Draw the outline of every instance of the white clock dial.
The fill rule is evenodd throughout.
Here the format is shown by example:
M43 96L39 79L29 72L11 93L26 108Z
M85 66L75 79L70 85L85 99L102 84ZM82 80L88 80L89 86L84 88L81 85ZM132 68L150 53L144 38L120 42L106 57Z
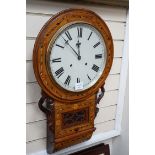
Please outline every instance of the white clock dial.
M57 84L58 84L65 89L71 91L82 91L87 89L94 85L100 77L104 69L106 61L106 48L105 43L103 38L97 29L90 25L85 23L76 23L78 24L73 24L67 27L60 32L57 36L54 43L50 44L50 55L49 53L50 61L50 71L53 77Z

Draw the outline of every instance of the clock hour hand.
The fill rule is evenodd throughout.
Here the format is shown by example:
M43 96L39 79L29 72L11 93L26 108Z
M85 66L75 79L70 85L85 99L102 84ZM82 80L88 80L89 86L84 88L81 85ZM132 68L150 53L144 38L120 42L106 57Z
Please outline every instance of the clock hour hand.
M80 46L81 44L78 39L78 43L77 41L76 45L78 49L78 60L81 60L80 51Z
M66 44L73 50L76 55L77 55L79 61L79 55L78 54L73 47L69 44L68 40L66 40L63 36L62 38L64 39L65 43Z

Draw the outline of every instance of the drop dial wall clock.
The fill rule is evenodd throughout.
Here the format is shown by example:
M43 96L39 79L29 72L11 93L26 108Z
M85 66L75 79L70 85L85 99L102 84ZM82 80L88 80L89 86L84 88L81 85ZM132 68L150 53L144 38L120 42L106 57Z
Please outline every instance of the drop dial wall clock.
M57 14L47 21L38 35L35 44L33 54L33 61L34 73L42 91L42 96L39 102L39 107L47 115L47 152L50 153L84 141L91 138L93 131L95 131L94 122L95 117L98 111L96 105L104 95L104 84L112 66L113 56L113 43L110 31L104 21L96 14L90 10L82 9L68 9ZM101 88L100 96L97 94Z

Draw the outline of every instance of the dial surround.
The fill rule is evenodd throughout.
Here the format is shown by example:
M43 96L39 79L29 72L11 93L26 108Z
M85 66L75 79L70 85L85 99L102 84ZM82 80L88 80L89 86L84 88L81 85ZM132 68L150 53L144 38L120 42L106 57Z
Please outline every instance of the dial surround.
M70 103L71 104L75 102L82 101L85 99L98 92L99 88L103 86L112 66L114 52L113 45L112 36L105 22L95 13L89 10L85 9L67 9L57 14L48 20L44 26L39 33L36 39L33 51L33 66L35 75L39 85L46 94L51 97L55 100L62 102ZM60 86L54 79L51 73L50 74L49 60L48 62L49 56L49 48L52 44L55 40L58 35L62 30L68 26L75 23L86 23L92 26L97 29L104 39L106 47L107 52L106 57L106 64L101 76L93 86L86 90L77 92L75 91L69 91Z
M54 37L52 38L48 48L47 63L48 69L50 73L51 76L58 85L64 89L68 91L76 92L80 92L90 88L91 87L98 81L102 74L105 67L107 54L107 50L105 44L105 42L102 36L98 30L90 24L82 22L79 22L75 23L71 23L68 25L66 25L56 33Z

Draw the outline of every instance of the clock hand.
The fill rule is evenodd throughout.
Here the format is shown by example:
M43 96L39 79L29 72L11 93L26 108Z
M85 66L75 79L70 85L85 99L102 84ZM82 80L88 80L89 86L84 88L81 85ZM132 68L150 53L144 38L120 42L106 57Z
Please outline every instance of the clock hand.
M77 41L76 45L78 49L78 56L79 54L78 59L79 60L81 60L80 51L80 46L81 44L78 39L78 43Z
M78 54L68 42L65 44L69 45L69 46L74 52L78 57L79 55Z
M67 40L62 36L61 36L64 40L66 44L68 41L69 40Z
M62 38L64 39L65 43L66 44L71 48L78 57L79 59L79 55L78 54L74 49L69 43L68 40L66 40L63 36Z

